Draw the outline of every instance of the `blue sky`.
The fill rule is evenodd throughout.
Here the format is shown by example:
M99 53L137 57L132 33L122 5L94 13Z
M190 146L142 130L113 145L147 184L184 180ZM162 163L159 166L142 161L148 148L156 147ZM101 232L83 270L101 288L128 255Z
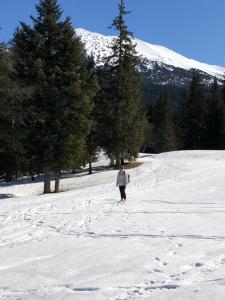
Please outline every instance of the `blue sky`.
M191 58L207 63L220 65L225 67L225 0L126 0L127 8L133 12L126 18L130 29L136 37L151 43L165 46L179 53ZM71 16L75 28L80 27L105 34L109 35L115 33L107 28L111 23L117 12L117 0L58 0L64 11L64 16ZM35 15L35 7L36 0L0 0L0 26L2 29L0 32L0 41L7 41L11 39L15 28L21 20L29 23L29 15Z

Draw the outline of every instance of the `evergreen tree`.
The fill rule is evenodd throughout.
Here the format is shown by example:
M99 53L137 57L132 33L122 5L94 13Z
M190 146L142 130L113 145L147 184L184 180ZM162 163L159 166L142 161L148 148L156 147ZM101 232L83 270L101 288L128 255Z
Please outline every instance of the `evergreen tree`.
M146 104L147 117L147 121L148 121L145 132L145 139L143 147L141 151L145 153L146 152L153 152L155 151L154 146L155 148L154 133L154 120L153 116L154 106L153 104L148 104L147 106Z
M114 165L114 133L113 135L115 119L114 112L114 101L112 100L112 96L113 90L110 81L110 76L109 67L105 67L97 69L97 73L98 81L100 88L98 93L95 99L95 107L94 112L95 110L96 131L100 147L105 150L108 156L111 160L111 165Z
M112 55L108 58L105 66L106 72L103 87L104 91L103 92L104 100L100 109L104 111L104 116L102 119L107 122L102 127L105 132L106 133L102 135L106 138L104 142L106 150L109 156L114 156L116 159L116 165L118 169L121 163L121 159L126 158L137 157L144 140L144 131L146 123L146 119L141 105L140 98L141 87L140 86L140 78L138 68L139 60L136 53L135 46L132 41L133 35L129 32L125 21L125 17L128 13L125 8L124 0L120 0L119 9L119 16L114 19L112 27L119 32L118 38L114 40L112 47Z
M208 105L207 122L207 134L206 145L207 149L224 149L225 141L225 103L223 103L222 97L220 94L220 90L219 88L217 79L215 78L212 86L211 93L209 99Z
M89 174L92 174L93 170L92 169L92 162L96 160L98 155L99 150L99 134L98 130L96 114L97 112L96 101L96 97L94 97L92 103L93 108L90 117L91 125L91 129L87 137L86 147L87 153L87 159L89 166ZM88 77L89 77L87 81L90 86L91 87L95 86L95 90L97 91L99 90L99 86L97 84L96 77L96 73L94 69L94 61L93 57L87 57L87 72Z
M223 103L225 104L225 74L223 78L223 83L222 88L221 95Z
M200 149L204 148L205 139L206 135L206 101L205 99L203 85L201 81L200 75L196 72L194 72L188 93L184 101L180 105L178 112L178 123L180 134L180 138L182 141L182 149Z
M174 115L172 109L171 104L169 101L166 91L164 91L158 99L155 105L154 110L154 124L155 128L154 132L155 140L155 148L156 152L164 152L171 151L176 149L175 133L174 124Z
M16 84L11 75L12 63L12 56L10 52L6 47L6 45L1 44L0 47L0 172L7 175L7 181L11 181L17 179L24 166L23 155L23 150L21 142L20 123L20 114L18 108L18 90Z
M16 60L15 67L17 76L24 85L28 86L31 92L29 96L25 98L23 102L24 116L23 123L26 134L26 148L27 154L31 157L37 169L45 174L44 193L50 192L50 176L53 171L56 179L55 186L55 191L58 192L59 188L59 178L61 169L72 169L80 165L84 159L86 138L91 126L89 118L91 110L91 100L96 92L96 82L89 83L89 69L85 57L84 47L79 38L76 37L70 19L61 21L62 12L56 0L40 0L36 6L37 16L32 17L33 27L21 22L21 27L15 32L13 43Z

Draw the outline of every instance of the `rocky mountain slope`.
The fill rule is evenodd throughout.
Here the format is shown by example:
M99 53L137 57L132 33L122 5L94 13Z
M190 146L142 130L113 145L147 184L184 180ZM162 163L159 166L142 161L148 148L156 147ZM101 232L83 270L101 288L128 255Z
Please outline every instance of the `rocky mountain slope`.
M209 85L212 81L213 77L217 77L221 81L225 73L225 68L213 65L202 63L192 59L187 58L165 47L148 43L134 38L134 42L137 46L137 52L141 59L141 64L140 68L144 75L145 79L154 84L178 86L184 86L189 82L193 72L193 70L198 70L201 74L204 81ZM110 54L110 46L113 42L114 36L106 36L83 29L80 28L75 30L77 34L85 44L87 53L93 55L96 63L99 66L103 64L103 58Z

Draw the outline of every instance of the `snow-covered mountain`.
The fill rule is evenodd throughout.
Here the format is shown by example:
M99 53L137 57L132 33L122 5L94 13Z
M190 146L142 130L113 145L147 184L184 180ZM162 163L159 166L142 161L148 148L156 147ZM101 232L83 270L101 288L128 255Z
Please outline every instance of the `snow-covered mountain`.
M225 68L219 66L202 63L192 59L187 58L165 47L148 43L138 39L134 39L134 42L137 46L137 50L138 54L142 59L142 67L145 72L151 71L155 71L157 73L166 71L173 72L177 70L183 71L184 78L180 79L182 83L185 83L187 75L187 72L192 72L193 68L199 70L202 74L206 76L205 80L212 80L212 76L222 79L225 73ZM88 54L92 54L97 64L100 65L102 64L102 59L110 53L109 47L112 43L115 36L104 36L104 35L79 28L75 30L77 34L85 44L86 50ZM165 78L160 76L159 82L165 84L170 82ZM153 75L151 72L151 77L155 77Z

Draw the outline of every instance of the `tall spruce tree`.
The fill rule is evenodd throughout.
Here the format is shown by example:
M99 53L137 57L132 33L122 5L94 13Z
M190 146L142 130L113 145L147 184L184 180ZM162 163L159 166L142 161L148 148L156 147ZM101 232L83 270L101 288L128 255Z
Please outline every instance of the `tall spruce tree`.
M153 117L154 105L152 104L148 104L147 106L146 104L147 118L148 121L145 132L145 137L144 144L142 150L142 152L153 152L155 151L154 146L155 148L154 133L154 115Z
M206 111L207 113L206 104L206 100L204 94L204 87L199 74L196 72L194 72L187 96L186 95L185 99L180 105L178 112L178 125L180 134L180 138L182 142L182 149L203 149L204 147L206 135Z
M168 96L165 90L161 93L161 94L157 101L156 101L154 109L154 127L155 147L155 151L158 152L164 152L171 151L176 149L176 141L175 137L174 120L174 115L172 109L171 104L169 101Z
M23 151L21 140L20 123L20 118L18 92L15 81L12 77L12 57L11 53L3 43L0 46L0 173L6 173L7 181L11 181L17 179L22 171L24 170Z
M225 104L225 74L223 77L223 83L221 93L222 100Z
M99 149L99 134L100 134L97 129L98 128L97 123L96 115L97 111L96 103L96 98L95 96L92 100L92 106L93 108L90 116L91 128L91 129L87 137L86 146L87 155L87 159L89 166L89 174L92 174L93 170L92 169L92 162L96 160L98 155ZM99 90L99 86L97 83L96 76L96 72L94 68L94 61L93 57L87 57L87 73L88 79L87 81L90 86L93 87L95 86L95 90L97 91Z
M98 69L97 72L98 81L100 88L98 93L95 99L95 107L94 112L96 124L96 131L100 147L105 150L107 154L111 160L111 165L114 166L114 136L113 134L115 118L114 115L114 102L112 99L112 95L113 91L112 87L110 83L110 74L109 67L104 66L104 67Z
M215 77L211 90L208 103L207 122L207 128L206 145L207 149L224 149L225 143L225 104L222 99L222 95L220 94L220 90L217 79Z
M27 155L31 157L38 169L45 174L44 187L44 193L50 192L50 176L53 171L56 179L55 186L55 192L59 192L59 178L61 170L72 169L80 165L84 159L86 138L91 126L89 118L91 110L91 100L95 94L97 85L95 80L88 82L89 78L89 71L85 57L84 47L79 38L76 37L70 19L61 21L62 12L56 0L40 0L36 6L37 13L37 17L31 17L33 24L34 25L30 26L22 22L20 27L15 33L13 43L16 60L15 67L17 76L23 84L29 87L31 92L29 97L26 97L23 102L24 114L23 122L26 133L26 147Z
M106 139L104 141L104 145L109 156L114 156L116 159L116 167L119 168L121 163L121 159L126 158L136 157L141 147L144 140L144 131L146 123L146 118L142 108L140 97L141 89L138 67L139 61L135 48L136 48L132 41L133 35L129 32L125 21L125 17L128 13L125 8L124 0L121 0L119 4L119 16L114 19L112 26L119 34L118 38L115 39L112 48L112 55L107 60L105 67L105 76L103 84L103 97L104 99L99 110L105 113L102 120L107 122L101 126L104 131L103 135Z

